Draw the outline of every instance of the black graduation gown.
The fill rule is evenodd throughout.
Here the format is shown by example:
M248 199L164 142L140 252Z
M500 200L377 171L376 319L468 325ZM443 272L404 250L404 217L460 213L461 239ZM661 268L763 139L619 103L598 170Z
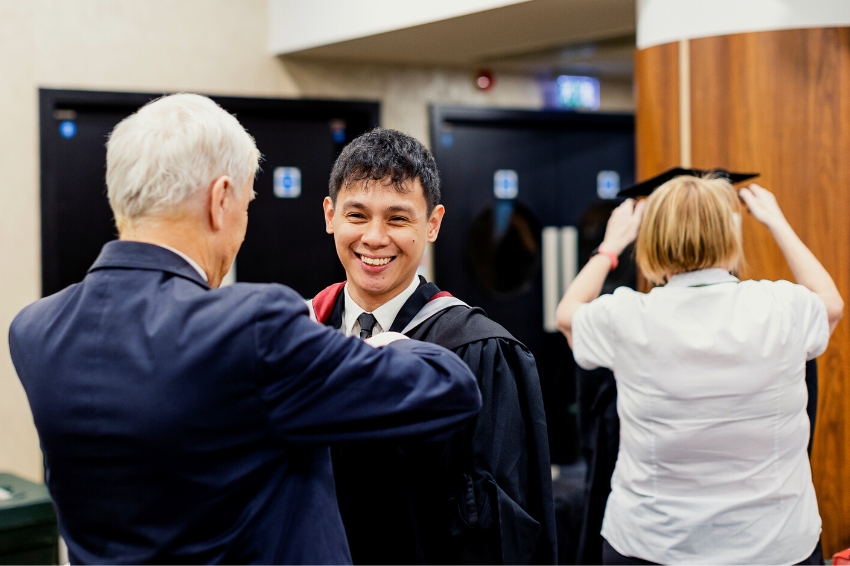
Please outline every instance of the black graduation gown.
M487 318L481 309L460 305L447 307L406 333L409 337L442 345L458 354L477 376L484 404L480 414L445 440L346 444L332 448L337 497L354 564L489 564L556 563L557 555L547 431L538 374L533 356L501 326ZM449 295L422 279L419 288L401 309L390 330L401 332L434 297ZM342 323L343 300L342 284L325 290L336 294L331 312L316 313L319 320L338 329Z

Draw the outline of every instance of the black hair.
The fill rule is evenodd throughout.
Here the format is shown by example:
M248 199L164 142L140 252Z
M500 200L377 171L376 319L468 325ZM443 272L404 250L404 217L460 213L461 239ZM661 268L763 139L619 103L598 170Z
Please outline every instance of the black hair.
M356 138L344 148L335 163L330 176L329 189L330 198L335 204L340 190L354 183L365 180L389 181L399 193L405 193L411 190L408 183L418 179L422 186L429 215L440 202L441 195L439 175L435 161L429 150L420 142L413 137L396 130L378 127Z

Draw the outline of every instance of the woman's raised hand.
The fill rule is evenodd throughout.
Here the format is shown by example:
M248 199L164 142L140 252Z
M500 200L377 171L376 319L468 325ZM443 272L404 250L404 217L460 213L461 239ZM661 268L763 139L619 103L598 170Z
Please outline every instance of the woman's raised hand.
M774 195L768 190L754 183L746 187L739 190L739 196L746 206L751 214L759 221L769 228L787 222L778 204Z
M769 229L786 260L797 282L818 295L825 304L831 333L843 315L843 300L832 278L819 261L797 235L785 218L772 193L756 184L752 184L739 190L739 196L744 202L752 215Z
M646 200L636 201L628 198L613 211L607 225L605 236L600 248L617 255L621 254L624 249L636 239L646 206Z

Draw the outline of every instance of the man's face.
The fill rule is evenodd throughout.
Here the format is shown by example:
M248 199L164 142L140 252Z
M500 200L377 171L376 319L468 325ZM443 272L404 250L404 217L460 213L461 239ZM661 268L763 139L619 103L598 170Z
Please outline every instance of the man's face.
M370 311L392 299L407 287L414 277L427 243L436 241L444 211L443 205L437 206L429 216L422 186L418 179L406 184L407 193L400 193L390 182L369 180L352 183L338 192L336 205L326 196L324 207L327 233L333 234L338 255L345 269L351 297L362 307Z
M248 209L250 202L252 202L256 196L253 187L254 178L251 176L241 190L238 196L239 204L234 212L236 217L234 221L237 227L236 232L234 239L237 254L243 242L246 234L248 221Z
M223 232L224 240L223 245L224 249L221 278L225 275L230 268L244 240L247 229L249 204L255 197L253 186L253 175L242 188L241 192L237 193L233 192L228 197L230 201L224 210L224 224L226 228Z

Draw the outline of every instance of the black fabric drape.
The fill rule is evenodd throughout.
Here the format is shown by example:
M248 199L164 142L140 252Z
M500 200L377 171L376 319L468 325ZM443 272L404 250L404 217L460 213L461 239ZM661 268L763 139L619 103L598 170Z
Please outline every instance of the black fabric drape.
M602 537L600 533L605 508L611 489L611 480L619 448L619 419L616 407L617 395L616 384L613 373L604 367L589 371L576 367L577 413L582 454L587 464L587 471L579 530L577 534L575 564L602 564Z
M810 422L810 435L808 447L809 457L811 455L816 422L816 417L818 398L818 368L816 359L806 362L805 378L808 394L808 398L806 411Z

